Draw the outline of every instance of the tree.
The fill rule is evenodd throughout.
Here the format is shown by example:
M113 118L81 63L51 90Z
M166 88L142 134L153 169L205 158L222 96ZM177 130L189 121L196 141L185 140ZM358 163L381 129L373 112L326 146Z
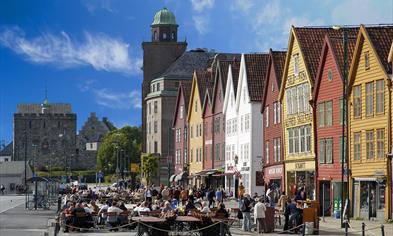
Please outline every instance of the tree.
M126 126L120 129L113 130L104 136L103 140L98 149L97 170L102 170L107 174L111 174L115 173L117 165L117 160L122 163L140 163L141 147L141 127L132 126ZM129 166L125 166L126 170L129 170ZM124 158L122 162L122 158ZM123 161L128 160L130 161Z
M158 167L158 157L150 153L146 153L141 155L141 172L142 172L148 186L149 185L150 185L154 173L157 171Z

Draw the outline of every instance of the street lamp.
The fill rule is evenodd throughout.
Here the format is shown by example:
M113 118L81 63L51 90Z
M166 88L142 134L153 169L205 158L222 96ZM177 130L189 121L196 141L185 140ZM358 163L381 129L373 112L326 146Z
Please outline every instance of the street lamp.
M343 202L345 196L346 202L344 203L348 204L345 209L349 212L349 196L348 198L349 192L349 159L347 154L348 152L347 142L345 137L348 137L348 94L349 96L348 89L348 80L347 76L348 58L348 33L345 27L336 25L332 27L334 30L338 30L342 29L343 33L343 69L342 73L343 77L343 87L342 92L343 100L342 98L343 103L342 120L342 138L341 142L343 148L342 148L341 152L342 157L341 164L342 171L341 176L341 218L340 216L341 224L341 228L345 227L343 219L346 214L348 221L349 219L348 215L349 214L344 213L344 206ZM347 177L346 196L344 194L344 174L345 170L344 163L347 165L346 172Z

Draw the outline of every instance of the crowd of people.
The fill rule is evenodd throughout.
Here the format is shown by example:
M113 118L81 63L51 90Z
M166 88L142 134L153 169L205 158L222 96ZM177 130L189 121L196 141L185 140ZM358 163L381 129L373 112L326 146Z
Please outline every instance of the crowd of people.
M75 186L71 188L70 193L63 195L61 205L61 212L66 226L64 231L69 231L67 226L82 227L93 227L93 222L96 224L106 224L116 228L116 226L127 224L130 216L142 216L150 212L154 212L158 215L170 212L176 215L189 215L194 211L214 217L229 218L230 213L226 208L224 201L228 196L227 192L221 186L215 189L202 185L198 188L196 187L166 186L162 185L158 187L153 186L145 186L142 184L133 189L119 188L93 189L90 188L82 190ZM237 194L238 209L236 217L242 221L242 229L250 232L254 225L256 230L260 233L267 231L265 215L267 207L273 207L277 211L282 213L285 217L284 231L296 225L301 224L301 208L297 206L297 201L306 199L305 193L304 189L300 189L294 198L287 197L284 192L280 192L273 186L269 186L264 194L260 196L256 193L251 197L245 190L244 186L240 183ZM80 218L84 218L82 223Z

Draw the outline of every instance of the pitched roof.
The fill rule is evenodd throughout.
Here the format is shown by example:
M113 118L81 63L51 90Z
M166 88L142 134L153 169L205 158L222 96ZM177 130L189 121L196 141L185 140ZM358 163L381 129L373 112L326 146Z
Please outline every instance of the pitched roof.
M0 156L12 156L13 152L13 142L10 142L9 144L5 146L1 151L0 149Z
M234 93L236 97L237 91L238 81L240 69L240 62L236 61L236 62L231 64L232 76L234 92Z
M392 67L391 63L388 62L388 58L389 52L393 38L393 25L388 25L390 26L365 26L365 29L370 38L371 41L376 51L385 70L388 74L392 73Z
M197 84L198 86L199 96L201 100L201 104L203 104L202 98L203 99L205 98L205 94L208 88L212 88L214 84L214 80L212 77L212 72L207 70L196 71Z
M179 84L177 96L176 100L175 109L173 116L173 119L172 126L175 126L176 119L177 115L176 117L179 107L181 93L183 95L184 101L184 110L187 111L188 109L188 105L191 93L192 84L192 80L181 80Z
M299 46L304 57L306 67L310 75L311 82L315 82L314 81L318 68L320 53L322 49L325 35L328 34L329 36L342 37L343 33L343 28L336 30L332 28L328 27L293 27L294 34L298 40ZM345 29L348 33L348 37L355 37L358 31L358 27L346 27Z
M267 84L270 78L270 67L273 66L274 68L275 76L278 88L280 88L281 84L282 76L283 71L286 57L286 51L273 51L271 48L269 51L269 58L268 65L265 82ZM265 111L264 110L265 103L267 94L267 86L264 86L263 91L262 97L261 112Z
M219 68L221 76L222 89L223 87L224 89L224 94L223 94L225 97L225 90L227 81L229 65L231 65L233 69L233 67L239 67L240 65L240 58L236 57L232 58L234 59L228 60L220 60L219 63ZM237 75L236 77L238 77Z
M192 75L195 70L200 70L205 69L210 66L209 63L216 53L197 50L199 51L189 51L185 52L173 63L170 66L160 77L169 78L187 78L192 79Z
M246 71L247 77L247 82L250 99L252 101L262 101L262 96L264 84L266 77L269 54L244 54Z
M331 37L328 36L328 40L330 41L331 49L332 49L334 58L339 66L340 72L342 72L344 68L344 47L343 38ZM351 65L352 57L355 47L356 43L356 39L354 38L348 38L348 45L347 58L348 62L347 63L348 67Z

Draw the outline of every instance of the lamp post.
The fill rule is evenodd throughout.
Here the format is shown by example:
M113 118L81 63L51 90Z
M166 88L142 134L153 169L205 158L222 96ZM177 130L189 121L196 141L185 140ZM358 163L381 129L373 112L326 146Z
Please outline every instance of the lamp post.
M343 210L349 211L349 196L348 198L349 192L349 169L348 150L346 138L348 135L348 94L349 96L348 89L348 80L347 76L348 58L348 33L345 27L337 26L333 26L333 30L338 30L342 29L343 33L343 69L342 73L343 79L343 85L342 94L343 98L342 100L343 104L342 119L342 138L341 143L342 147L341 154L342 155L341 166L342 171L341 176L341 218L340 216L341 224L342 229L345 227L344 220L344 215L349 220L348 214ZM346 196L344 196L344 180L345 168L344 163L346 163L346 173L347 177L346 182L347 182L346 191ZM345 199L345 203L348 204L344 209L344 197Z

